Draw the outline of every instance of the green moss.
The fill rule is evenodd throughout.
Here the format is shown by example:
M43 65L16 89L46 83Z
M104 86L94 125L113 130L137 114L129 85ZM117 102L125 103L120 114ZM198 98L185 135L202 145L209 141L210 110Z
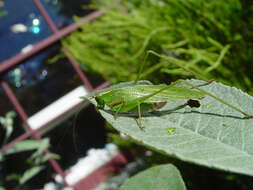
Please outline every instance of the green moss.
M252 8L247 1L231 0L213 1L191 0L187 1L177 0L147 0L143 1L139 0L98 0L94 2L93 7L104 10L105 15L91 23L83 25L80 31L75 32L63 40L62 44L68 48L76 60L81 64L85 65L83 68L87 71L98 73L113 83L124 81L135 80L140 63L142 63L144 55L147 50L152 50L171 57L185 66L211 79L215 79L240 88L250 90L252 78L250 71L247 69L252 67L250 63L253 58L253 48L249 46L252 42L253 36L249 31L250 26L252 26L253 19L246 16ZM190 76L190 74L172 64L169 64L163 60L153 56L148 56L148 65L142 76L154 82L169 81Z

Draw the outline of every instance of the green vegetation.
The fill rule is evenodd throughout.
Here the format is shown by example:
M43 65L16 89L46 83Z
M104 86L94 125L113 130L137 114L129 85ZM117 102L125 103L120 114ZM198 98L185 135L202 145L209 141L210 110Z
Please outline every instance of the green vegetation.
M45 138L40 141L27 139L22 141L15 144L5 152L0 152L0 190L5 190L6 184L8 184L7 186L12 189L28 189L25 183L46 168L45 163L51 158L59 159L58 155L52 153L45 155L43 151L50 147L49 138ZM0 125L4 128L5 132L4 137L1 143L0 147L4 146L9 141L14 129L14 122L13 120L16 115L14 111L10 111L4 117L0 117ZM20 168L17 168L15 172L11 173L7 170L6 172L6 161L10 155L22 153L32 151L33 151L31 155L28 156L24 163L20 162ZM21 173L16 172L21 168L27 168Z
M227 0L213 1L191 0L94 0L91 8L104 10L105 14L93 22L81 26L81 30L74 32L62 41L63 46L67 48L72 56L79 62L83 70L99 74L113 83L135 80L147 51L151 50L157 52L159 56L152 55L147 58L147 67L140 76L155 83L168 82L193 77L207 80L214 79L231 86L235 86L253 94L252 86L253 36L251 30L253 26L253 6L252 1L242 0ZM111 113L101 110L102 115L112 127L131 138L131 143L122 140L113 134L110 135L112 139L119 143L121 147L132 147L133 141L162 154L168 159L165 163L172 158L215 169L253 176L252 119L244 120L239 112L234 110L209 96L205 96L200 102L200 108L186 106L184 100L169 101L163 109L143 118L142 122L145 127L144 131L139 129L133 116L119 114L116 120ZM216 82L201 88L245 111L252 114L252 106L253 98L239 90ZM143 172L148 172L150 176L154 176L154 180L143 178L147 173L141 173L121 187L131 190L131 186L143 188L147 184L140 184L141 179L145 182L150 182L154 185L162 185L169 181L163 180L163 174L160 182L158 172L167 170L166 165L165 168L154 168ZM196 185L186 179L186 187L193 189L198 189ZM179 171L169 168L175 171L177 181L181 181ZM233 174L231 181L237 181L239 177ZM195 85L202 84L202 81L192 80ZM181 172L185 177L185 168L181 167ZM180 190L186 188L181 182ZM224 181L228 175L222 175ZM207 183L202 186L209 188ZM244 189L250 189L251 184ZM123 83L119 85L128 85L128 83ZM160 164L154 160L153 164ZM193 171L191 176L197 174ZM221 189L232 189L226 187ZM210 180L214 177L210 175ZM167 184L165 189L169 189Z
M108 111L108 108L104 110L99 110L101 114L109 124L126 136L130 137L135 142L150 149L168 156L167 164L171 158L219 170L253 176L253 146L252 142L253 132L253 119L242 119L243 115L239 112L214 98L207 95L199 100L201 106L197 108L193 108L185 104L186 100L179 100L167 101L167 103L162 109L147 113L143 112L142 123L145 127L144 131L138 128L138 123L134 120L139 116L134 116L129 114L117 113L117 120L112 113ZM201 89L218 97L234 106L239 107L246 112L253 113L253 109L251 106L253 101L253 97L235 88L224 85L220 83L214 82L208 85L202 85L207 83L199 80L189 80L190 84L199 85ZM153 175L154 179L147 181L153 184L160 185L165 184L170 182L163 178L163 173L160 181L156 180L159 176L156 171ZM121 83L112 87L129 85L129 83ZM136 180L132 180L137 188L140 184ZM181 168L182 175L185 175L185 167ZM173 133L168 133L168 129L173 129ZM90 101L97 106L95 99ZM153 164L159 164L159 162L153 160ZM121 140L120 144L122 147L123 143ZM184 190L184 185L180 187ZM143 186L148 185L144 182ZM205 185L209 185L207 181ZM114 137L118 142L120 141ZM224 176L229 175L225 173ZM173 189L171 186L169 189Z
M247 90L251 92L252 78L250 71L252 67L251 61L253 60L253 48L252 44L253 36L249 29L253 27L253 18L250 14L253 7L252 3L246 1L232 0L212 1L190 0L192 1L164 0L151 0L143 1L139 0L123 1L112 0L100 1L94 1L93 7L104 10L105 15L93 22L82 26L82 30L74 33L62 41L63 45L68 48L73 56L82 66L84 70L98 73L108 80L114 83L124 81L135 80L139 65L143 60L143 56L147 50L153 50L157 52L172 57L169 62L152 56L148 58L149 69L143 72L141 76L154 82L167 81L172 81L178 78L182 78L189 77L190 74L170 63L176 62L200 74L209 79L212 79Z

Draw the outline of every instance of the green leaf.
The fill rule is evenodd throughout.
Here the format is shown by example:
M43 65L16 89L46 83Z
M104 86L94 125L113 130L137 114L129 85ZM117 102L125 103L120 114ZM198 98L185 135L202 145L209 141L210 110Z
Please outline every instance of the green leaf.
M19 183L22 184L23 184L39 173L39 172L45 168L45 166L37 166L33 167L25 171L23 175L19 180Z
M34 140L25 140L21 142L19 142L6 151L6 154L10 154L26 151L35 150L33 149L38 149L39 152L40 150L40 152L46 148L48 148L50 144L49 143L49 139L45 138L40 141Z
M60 159L60 156L58 154L52 153L47 154L42 156L41 157L40 163L43 163L47 161L52 158L55 159Z
M19 180L21 177L21 175L16 173L13 173L6 176L6 178L7 181L16 180L14 181L19 181Z
M14 118L16 115L17 114L13 111L10 111L6 113L5 117L0 117L0 123L4 129L5 131L5 136L2 144L4 144L2 145L6 144L13 131L14 119Z
M165 164L167 165L161 165L153 167L141 172L136 175L132 177L120 187L120 190L131 190L135 189L142 190L186 190L186 188L182 179L179 172L176 167L170 164Z
M200 102L201 106L198 108L191 108L185 105L186 101L182 100L168 102L162 109L142 117L142 123L145 127L144 131L139 129L134 119L126 115L119 115L115 121L113 115L104 111L100 111L104 118L115 128L121 132L131 137L138 142L173 157L186 161L205 166L249 175L253 176L253 119L241 119L245 116L239 112L234 110L209 96L206 95ZM247 94L233 87L226 86L220 83L212 82L211 84L200 87L250 114L253 114L253 98ZM168 134L168 128L175 128L174 134ZM203 83L203 81L191 80L190 82L197 84Z
M40 140L38 144L37 151L32 154L31 157L32 159L38 157L42 155L44 150L50 146L50 143L48 138L43 138L45 139Z

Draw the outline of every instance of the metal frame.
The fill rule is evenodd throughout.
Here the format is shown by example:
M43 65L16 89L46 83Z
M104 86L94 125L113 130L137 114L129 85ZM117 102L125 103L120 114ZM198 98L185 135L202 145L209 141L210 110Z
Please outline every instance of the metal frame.
M87 23L97 18L104 14L104 12L100 10L93 12L84 18L79 20L78 23L74 23L60 30L58 30L54 23L43 6L39 0L33 0L33 1L38 9L51 30L53 34L35 45L33 47L31 50L25 53L21 53L4 61L0 65L0 76L12 69L18 66L23 61L47 47L53 44L62 38L75 30L79 28L79 24ZM28 118L26 113L7 83L0 77L0 84L7 96L12 105L22 120L26 127L27 131L17 138L7 144L3 146L0 152L4 152L10 148L15 144L21 141L31 137L38 141L42 140L38 132L50 126L51 121L36 130L32 129L28 122ZM92 86L88 79L85 75L81 70L75 60L69 56L67 56L70 62L76 73L77 73L83 84L83 85L87 87L90 92L95 91L109 86L108 81L99 86L95 88ZM66 181L64 172L58 163L55 159L51 158L49 161L52 167L62 178L66 186L69 186ZM116 161L123 164L128 163L120 154L111 161ZM101 169L100 169L96 171L91 175L100 174L100 178L96 182L100 182L105 178L101 176ZM73 186L75 190L84 188L81 182ZM76 106L67 111L68 112L73 111L77 106ZM49 154L50 152L47 148L44 153ZM62 50L67 53L69 51L65 48ZM109 167L110 163L107 163L105 169ZM90 189L88 184L85 189ZM54 119L54 121L58 119L61 115ZM94 183L92 186L94 187ZM61 114L64 115L65 113Z

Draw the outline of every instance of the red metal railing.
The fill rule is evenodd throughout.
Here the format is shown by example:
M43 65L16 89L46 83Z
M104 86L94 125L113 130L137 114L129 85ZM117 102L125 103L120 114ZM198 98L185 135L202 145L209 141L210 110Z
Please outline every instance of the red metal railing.
M24 60L28 58L37 53L43 49L53 44L62 38L75 30L79 28L78 24L74 23L62 29L57 32L52 34L52 35L33 46L33 48L29 51L26 53L20 53L17 55L13 57L2 62L1 61L0 68L0 74L4 73L13 68L19 64ZM103 11L95 11L77 22L81 24L87 23L91 21L104 14Z
M0 75L18 66L22 61L27 59L33 55L39 52L45 48L53 44L68 34L79 28L79 23L83 24L91 21L102 15L103 15L103 11L96 11L90 14L82 19L78 21L78 24L74 23L60 30L59 31L43 6L39 0L32 0L35 4L51 30L53 34L52 35L33 46L32 50L26 53L20 53L17 55L0 63ZM17 138L2 147L1 152L4 152L10 148L15 144L30 137L32 137L40 142L41 138L38 132L43 129L49 127L52 121L49 122L39 128L40 129L34 130L29 126L27 115L25 111L6 82L3 79L0 83L1 86L5 92L9 100L27 128L27 132L26 132ZM68 51L65 47L63 50L65 51L70 62L76 72L80 78L82 82L89 90L89 91L93 91L101 89L106 87L110 84L107 82L103 83L103 84L96 88L93 87L84 73L83 73L74 59L73 60L69 54L68 56ZM61 175L66 186L69 186L65 179L65 175L63 171L58 163L55 159L51 158L49 161L51 165L56 172ZM73 189L82 189L81 185L76 184ZM44 154L49 154L50 152L47 148ZM67 111L68 112L74 110L78 105ZM57 120L60 117L66 113L64 113L53 120Z

